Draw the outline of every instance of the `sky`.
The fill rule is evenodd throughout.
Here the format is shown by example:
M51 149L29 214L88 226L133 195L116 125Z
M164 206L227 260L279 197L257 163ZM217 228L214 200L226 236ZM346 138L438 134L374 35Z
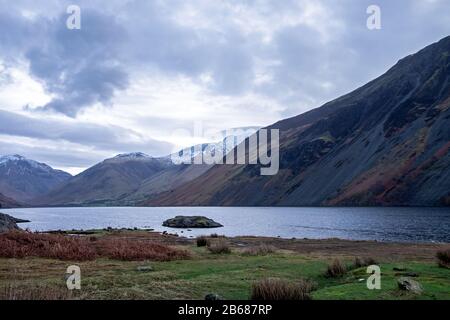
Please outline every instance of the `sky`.
M217 0L88 0L84 1L46 0L36 1L0 0L0 155L19 154L75 174L96 163L120 153L143 152L153 156L165 156L183 147L217 139L217 133L227 129L254 126L265 126L312 109L353 90L382 74L402 58L450 34L450 1L444 0ZM367 8L372 4L380 7L381 29L369 29ZM66 11L71 4L80 7L80 29L69 29L66 24L72 13Z

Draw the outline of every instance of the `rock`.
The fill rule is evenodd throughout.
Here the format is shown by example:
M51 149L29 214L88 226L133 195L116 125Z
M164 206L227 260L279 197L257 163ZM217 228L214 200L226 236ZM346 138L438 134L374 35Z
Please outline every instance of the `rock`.
M13 230L19 230L19 228L17 225L17 219L5 214L0 213L0 233L7 232Z
M410 292L416 294L420 294L424 291L423 290L420 284L416 281L406 277L402 277L397 280L397 281L399 289Z
M419 274L411 272L407 272L409 273L404 274L404 276L409 277L414 277L412 278L419 277Z
M224 300L218 295L216 294L208 294L205 296L205 300L210 301Z
M137 269L137 271L142 272L152 272L154 270L153 267L149 266L138 266Z
M403 272L408 270L407 269L403 267L395 267L394 266L393 271Z
M163 226L167 227L176 228L217 228L224 226L216 222L211 219L201 216L177 216L177 217L164 221Z
M419 277L419 274L413 272L409 272L403 273L399 272L401 273L395 273L395 276L399 276L408 277L414 278Z

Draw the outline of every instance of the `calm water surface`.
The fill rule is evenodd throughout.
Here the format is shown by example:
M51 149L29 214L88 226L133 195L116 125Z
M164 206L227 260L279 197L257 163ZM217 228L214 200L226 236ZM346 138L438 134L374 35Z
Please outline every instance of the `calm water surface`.
M254 208L201 207L165 208L34 208L1 210L18 218L31 220L31 223L21 224L21 228L28 228L34 231L86 229L111 227L118 228L152 228L159 231L167 231L190 237L204 234L217 233L229 236L240 236L244 235L261 236L269 236L287 238L336 238L358 240L396 241L415 242L445 242L450 243L450 208ZM224 228L195 230L189 231L185 229L173 229L162 227L162 221L177 215L204 215L224 225Z

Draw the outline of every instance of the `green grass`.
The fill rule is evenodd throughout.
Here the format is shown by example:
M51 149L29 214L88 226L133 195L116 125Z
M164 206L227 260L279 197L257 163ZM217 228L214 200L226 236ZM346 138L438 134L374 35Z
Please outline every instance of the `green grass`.
M368 290L366 286L366 280L369 275L365 273L366 269L362 268L355 270L349 272L347 276L339 282L324 287L314 292L313 297L316 299L338 300L342 299L349 300L401 300L410 299L433 300L450 300L450 272L448 269L440 268L434 263L427 263L408 262L399 264L380 264L382 274L381 281L381 290ZM398 266L405 267L407 271L420 275L413 279L419 282L424 289L423 294L418 296L401 292L397 286L397 280L402 272L393 271L393 268ZM365 279L361 283L359 279Z
M82 292L77 295L84 299L203 299L207 293L216 293L226 299L249 299L252 281L268 277L274 277L293 280L301 278L311 279L318 284L318 290L313 293L313 299L450 299L450 270L437 267L434 263L426 263L404 262L400 264L381 264L382 278L382 290L367 290L365 281L368 276L365 272L365 268L349 271L347 275L338 279L328 279L324 275L329 259L307 257L288 252L281 252L264 256L245 256L235 251L228 255L214 255L209 253L205 248L190 247L193 259L167 262L123 262L104 259L81 263L39 259L24 259L19 261L11 259L0 259L0 286L5 286L13 282L19 285L43 285L64 286L64 273L67 266L73 264L80 265L82 272ZM400 265L420 275L417 279L425 289L422 296L403 295L397 288L395 272L392 268ZM147 272L136 271L139 265L151 265L155 271Z

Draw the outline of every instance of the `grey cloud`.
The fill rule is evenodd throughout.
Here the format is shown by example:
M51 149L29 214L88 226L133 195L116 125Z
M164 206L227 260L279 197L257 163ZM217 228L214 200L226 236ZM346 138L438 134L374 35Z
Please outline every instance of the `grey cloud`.
M0 110L0 134L58 141L66 141L79 144L90 147L100 151L105 150L115 151L118 153L140 151L155 155L165 155L170 153L172 149L172 145L168 143L151 139L145 139L135 132L120 127L95 125L87 123L61 122L55 120L45 119L39 119L18 114L11 112Z
M264 43L256 33L245 34L235 22L231 12L218 10L213 5L200 2L193 8L206 12L209 18L216 22L216 26L194 28L180 24L172 15L187 2L178 0L162 2L133 0L125 2L113 1L101 6L91 1L79 1L82 8L82 31L73 31L65 29L65 7L71 2L47 3L54 16L44 18L45 9L40 8L41 15L33 23L20 16L20 8L37 8L33 1L15 1L10 12L1 11L0 27L11 32L1 33L0 38L10 49L1 48L0 52L22 52L29 60L33 75L44 82L48 91L57 95L55 99L40 109L57 111L73 117L80 111L95 103L111 104L116 91L126 89L133 69L150 73L161 72L165 75L186 75L195 81L203 73L209 73L214 81L203 86L214 94L236 95L257 92L276 100L287 108L285 116L305 111L300 104L306 101L310 108L355 88L377 75L401 57L447 35L449 1L430 1L426 11L421 8L422 0L377 1L382 10L383 30L371 32L366 27L366 9L373 1L343 0L338 3L328 0L316 1L330 12L330 18L343 22L344 30L340 33L329 30L331 40L327 43L320 42L320 36L314 28L303 25L286 26L275 34L273 42ZM298 1L247 1L240 3L269 17L274 13L284 13L302 9ZM281 61L270 69L273 83L254 87L253 82L255 75L255 59ZM333 84L333 88L326 90L321 86L327 82ZM317 24L326 24L330 21L317 21Z
M118 47L126 39L124 30L115 21L113 17L102 14L89 10L83 10L81 30L70 30L65 27L65 16L50 24L48 37L46 43L30 48L26 55L30 62L30 71L36 77L44 81L46 89L57 97L46 105L37 109L55 111L74 117L79 111L96 103L106 105L110 103L116 91L124 89L128 86L128 77L127 73L119 60Z
M62 153L60 148L43 148L39 146L27 145L20 144L16 142L4 141L0 141L0 155L19 154L33 160L45 163L55 168L68 167L77 167L84 168L89 167L98 162L103 160L105 158L97 154L89 152L83 152L76 150L70 153Z

